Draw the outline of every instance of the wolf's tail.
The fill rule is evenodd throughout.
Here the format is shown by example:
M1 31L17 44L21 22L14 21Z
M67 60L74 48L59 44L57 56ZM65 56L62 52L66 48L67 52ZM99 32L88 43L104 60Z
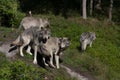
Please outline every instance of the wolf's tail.
M10 46L20 46L22 44L20 34L17 39L15 41L14 40Z

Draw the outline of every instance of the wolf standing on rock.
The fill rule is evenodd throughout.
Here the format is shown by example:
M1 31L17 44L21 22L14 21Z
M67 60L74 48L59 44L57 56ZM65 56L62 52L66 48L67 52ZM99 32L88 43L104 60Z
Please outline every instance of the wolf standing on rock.
M93 32L85 32L81 34L80 39L81 50L84 50L82 51L86 50L87 45L89 44L91 48L92 46L93 41L96 39L96 34Z
M47 41L47 39L49 39L51 35L51 30L49 29L45 29L47 28L43 29L45 28L40 29L37 27L31 27L31 28L24 30L18 37L15 41L12 41L14 42L10 45L19 46L20 46L20 55L23 56L24 56L23 53L23 48L28 45L28 47L27 52L31 55L33 54L30 52L31 48L30 43L31 45L31 42L34 47L34 58L36 58L37 53L38 49L37 51L39 45L41 45ZM33 61L34 64L37 64L35 63L37 62Z

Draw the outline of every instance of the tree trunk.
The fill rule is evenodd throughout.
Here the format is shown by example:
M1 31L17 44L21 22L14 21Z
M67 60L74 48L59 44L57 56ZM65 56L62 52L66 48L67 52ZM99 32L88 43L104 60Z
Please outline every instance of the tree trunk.
M93 0L90 0L90 16L92 16L93 10Z
M113 0L110 0L110 4L109 11L109 20L111 23L112 19L112 12L113 4Z
M87 0L81 0L83 1L82 4L83 10L82 12L83 14L82 13L83 19L87 19L86 8L86 4Z

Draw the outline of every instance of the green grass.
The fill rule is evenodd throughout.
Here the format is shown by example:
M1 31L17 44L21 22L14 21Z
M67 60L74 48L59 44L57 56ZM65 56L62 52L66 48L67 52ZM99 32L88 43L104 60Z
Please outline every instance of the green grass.
M66 64L70 65L75 68L79 70L76 70L82 72L80 71L86 72L86 71L90 72L95 79L98 80L119 80L120 78L120 68L119 70L120 64L120 44L120 26L116 25L111 25L106 22L106 23L101 21L97 22L93 21L92 23L91 19L89 19L85 21L83 19L83 21L78 18L75 18L66 20L62 18L57 18L56 17L55 22L54 19L52 21L51 19L52 33L53 31L52 35L55 36L66 36L71 38L71 44L70 48L66 51L65 50L64 59L64 64ZM79 38L81 34L82 33L88 31L92 31L96 33L97 37L98 38L94 41L93 46L91 49L89 46L85 52L86 53L81 53L78 49L80 45L79 42Z
M50 15L43 15L41 16L50 18L52 34L52 36L63 37L65 36L71 38L71 44L69 48L64 52L63 59L63 64L70 66L78 72L81 72L88 73L96 79L94 80L120 80L120 58L120 26L118 25L112 25L104 21L99 21L95 19L92 19L84 20L78 17L79 18L74 18L64 19L63 17ZM84 53L79 51L79 46L80 46L79 42L79 38L82 32L92 31L96 33L97 38L93 43L92 49L88 46L86 51ZM61 70L43 70L44 75L46 76L46 75L54 80L72 80L74 79L70 79L69 76L64 69L59 69ZM11 30L7 28L3 28L4 31L6 35L12 32ZM31 59L30 55L26 57L29 59ZM2 37L0 40L3 40ZM42 15L38 15L36 16L40 16ZM10 37L12 37L11 34ZM14 39L16 38L14 37L13 37ZM41 67L40 70L42 70ZM25 66L24 67L25 69ZM9 67L8 68L9 70Z

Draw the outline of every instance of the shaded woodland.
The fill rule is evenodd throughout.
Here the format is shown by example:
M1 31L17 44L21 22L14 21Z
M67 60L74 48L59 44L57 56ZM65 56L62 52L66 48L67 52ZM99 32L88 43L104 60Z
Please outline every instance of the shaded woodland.
M33 0L35 1L31 0L0 0L0 23L1 25L12 26L17 25L20 21L23 16L25 16L25 12L26 13L31 10L33 14L49 14L58 15L62 16L67 19L69 17L83 17L83 19L87 19L89 17L95 18L99 20L101 20L108 19L111 23L112 21L117 22L119 22L120 20L120 13L119 15L120 9L120 1L118 0L86 0Z

